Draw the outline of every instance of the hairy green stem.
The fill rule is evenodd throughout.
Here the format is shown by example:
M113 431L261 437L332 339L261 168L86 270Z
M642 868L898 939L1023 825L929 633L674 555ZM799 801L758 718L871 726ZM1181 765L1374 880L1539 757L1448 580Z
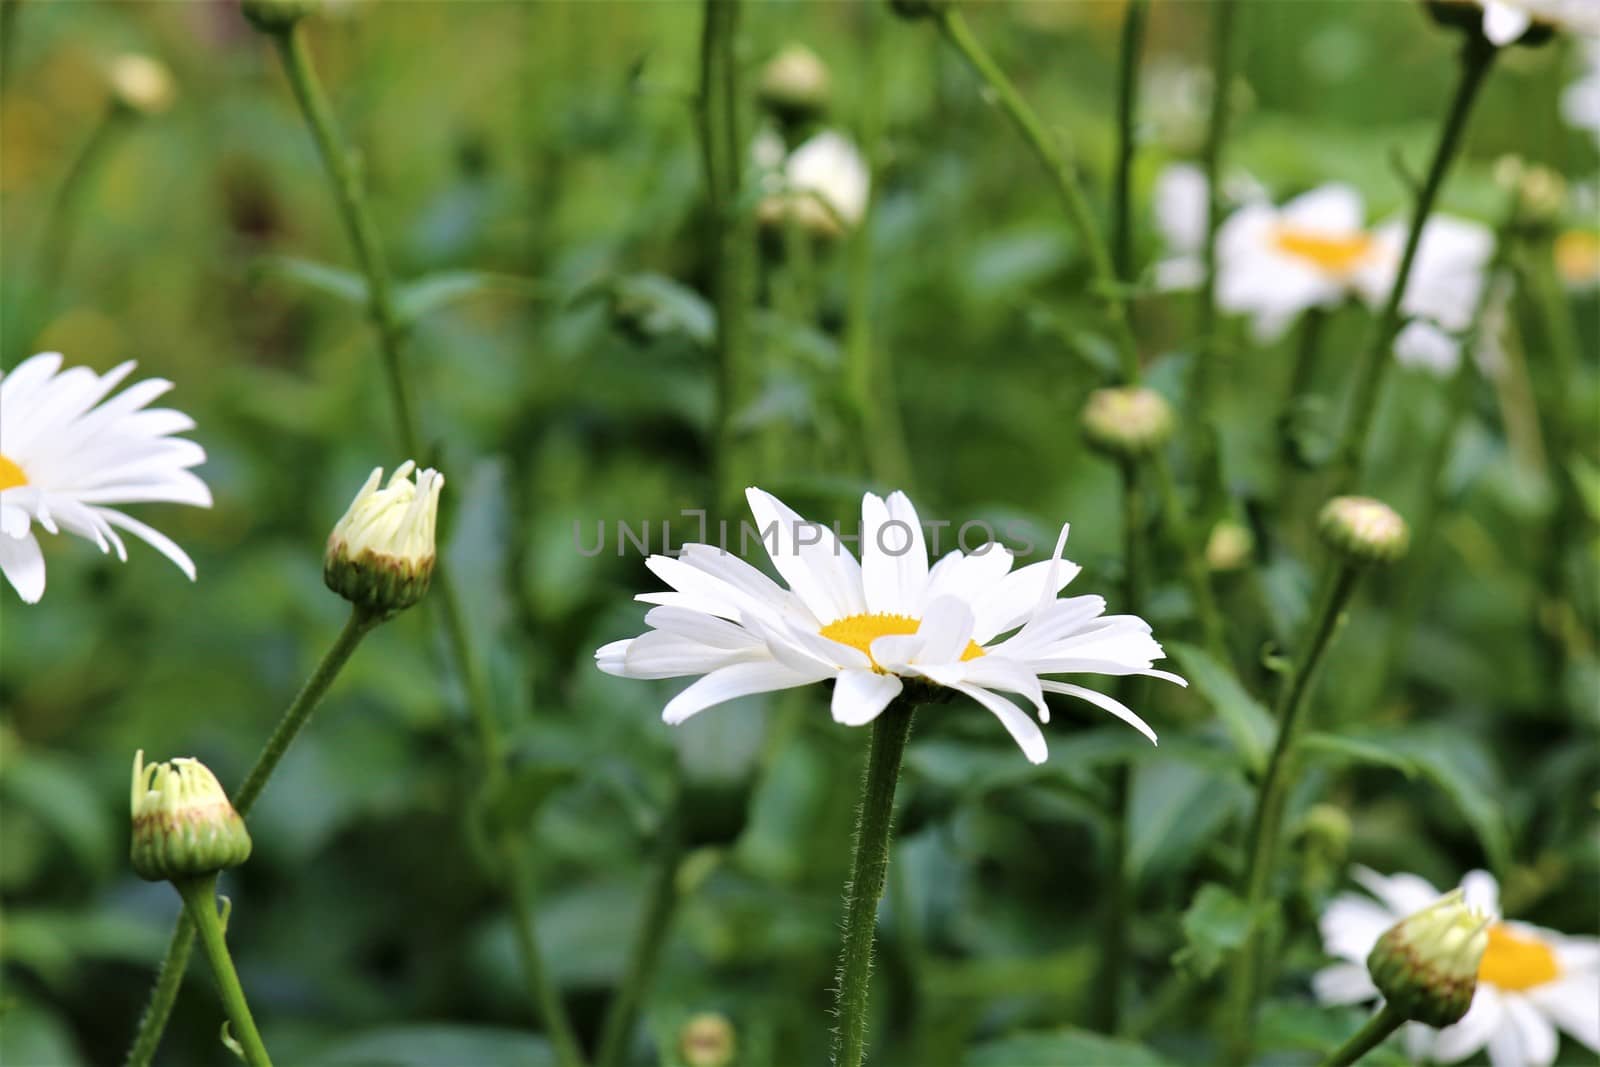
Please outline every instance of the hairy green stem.
M514 832L504 831L496 835L495 846L510 902L516 942L528 995L538 1018L544 1022L558 1063L565 1067L577 1067L585 1062L577 1037L558 989L544 967L534 909L535 885L525 857Z
M1349 1067L1386 1039L1406 1021L1404 1015L1385 1002L1375 1014L1348 1040L1324 1060L1321 1067Z
M678 874L683 855L683 841L675 805L660 833L660 855L647 893L644 910L622 982L606 1014L595 1067L619 1067L625 1060L628 1040L634 1029L644 994L654 976L657 963L679 901Z
M1206 209L1202 283L1198 298L1197 350L1194 356L1190 395L1198 415L1197 423L1203 428L1212 415L1216 353L1213 334L1216 328L1217 235L1222 217L1223 150L1232 113L1232 89L1235 58L1235 20L1239 0L1213 0L1211 41L1212 51L1212 96L1207 135L1203 152L1203 166L1206 182Z
M1357 481L1367 441L1373 424L1384 373L1392 361L1391 349L1402 324L1401 308L1426 223L1451 163L1456 155L1473 104L1498 51L1478 34L1467 34L1460 60L1460 76L1427 175L1419 191L1403 253L1389 296L1373 330L1371 342L1357 366L1345 429L1337 450L1333 490L1335 495L1348 491Z
M125 1057L126 1067L149 1067L153 1060L180 989L194 945L195 928L185 913L180 913L166 952L158 969L157 976L133 1041Z
M854 836L851 872L844 899L844 932L836 992L837 1026L832 1044L831 1059L834 1067L860 1067L865 1058L869 985L877 911L888 868L894 812L894 800L903 754L912 726L915 707L902 697L895 700L874 722Z
M1125 284L1131 284L1134 270L1131 207L1132 168L1137 149L1136 127L1139 65L1148 18L1149 0L1129 0L1124 17L1120 42L1119 77L1117 103L1117 144L1113 193L1112 256L1117 276Z
M183 900L189 921L198 928L201 941L210 962L232 1029L233 1036L242 1049L245 1061L252 1067L271 1067L271 1061L252 1016L228 950L216 903L216 873L198 878L178 880L173 883Z
M944 35L992 91L994 101L1009 117L1048 171L1064 204L1070 224L1090 264L1094 284L1101 297L1119 355L1122 379L1129 384L1139 382L1141 374L1137 345L1128 314L1126 293L1111 257L1097 227L1087 199L1080 186L1075 170L1057 141L1005 73L973 35L955 4L940 5L935 19Z
M1313 613L1309 635L1282 690L1276 711L1277 737L1261 783L1247 849L1248 859L1244 891L1250 928L1234 965L1229 1003L1232 1062L1243 1063L1250 1053L1256 1001L1260 993L1264 934L1270 924L1262 918L1275 865L1297 743L1304 724L1303 710L1325 655L1344 618L1345 610L1360 573L1348 562L1338 561L1325 579Z

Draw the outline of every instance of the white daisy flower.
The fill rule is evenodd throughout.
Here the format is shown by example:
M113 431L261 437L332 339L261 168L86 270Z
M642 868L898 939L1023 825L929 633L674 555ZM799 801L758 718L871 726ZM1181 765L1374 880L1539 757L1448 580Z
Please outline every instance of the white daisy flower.
M1600 142L1600 40L1585 40L1581 44L1584 71L1578 80L1564 90L1561 101L1562 112L1567 122L1574 127L1588 131Z
M1417 1024L1407 1024L1405 1037L1412 1060L1457 1063L1484 1048L1493 1067L1549 1067L1556 1062L1561 1030L1594 1052L1600 1052L1600 938L1572 936L1518 922L1498 919L1488 929L1489 943L1478 970L1478 987L1472 1005L1460 1022L1437 1031ZM1344 961L1316 973L1312 985L1319 1000L1327 1004L1360 1004L1378 998L1364 962L1382 933L1395 923L1434 902L1441 894L1426 881L1410 873L1386 877L1361 866L1351 874L1372 895L1343 894L1330 903L1320 922L1325 952ZM1461 881L1469 906L1498 917L1498 885L1488 872L1474 870Z
M751 565L710 545L687 544L679 558L651 556L646 565L673 589L635 598L654 605L644 619L652 629L637 638L609 643L595 653L601 671L643 680L702 675L666 705L662 718L673 725L728 699L832 680L832 717L845 726L871 723L909 684L943 687L972 698L995 715L1034 764L1046 758L1046 741L1035 720L1003 693L1020 695L1043 723L1049 719L1044 693L1068 694L1098 705L1156 742L1155 732L1126 706L1094 690L1043 676L1079 673L1156 676L1184 686L1183 678L1151 667L1164 654L1146 622L1134 616L1106 616L1101 596L1056 597L1080 568L1060 558L1068 532L1064 525L1051 559L1012 570L1013 554L996 543L969 554L954 550L930 567L922 529L913 505L903 493L863 496L860 563L829 527L806 521L772 495L753 487L745 494L766 548L787 589Z
M1204 171L1194 164L1180 163L1167 166L1156 179L1153 207L1155 224L1168 254L1155 268L1155 285L1162 290L1197 289L1205 279L1204 250L1207 229L1208 185ZM1265 200L1267 191L1251 176L1238 174L1224 180L1222 187L1224 210L1234 205Z
M187 469L204 462L205 453L197 443L174 436L196 425L186 414L170 409L146 409L147 404L173 387L171 382L157 378L139 382L107 401L106 397L134 369L134 362L124 362L102 376L83 366L60 370L64 358L55 352L34 355L0 378L0 570L25 603L38 602L45 588L45 563L31 523L55 535L64 528L127 560L126 549L118 527L149 543L194 580L195 567L184 551L162 533L106 505L148 502L170 502L209 507L212 501L207 485Z
M848 138L833 130L822 130L788 153L778 133L768 127L757 136L751 154L758 167L769 172L763 184L769 194L759 209L765 221L778 222L790 212L807 228L830 235L858 226L865 217L870 195L870 170L860 152Z
M1600 6L1592 0L1474 0L1483 9L1482 32L1489 42L1499 47L1514 43L1536 26L1583 35L1600 36Z

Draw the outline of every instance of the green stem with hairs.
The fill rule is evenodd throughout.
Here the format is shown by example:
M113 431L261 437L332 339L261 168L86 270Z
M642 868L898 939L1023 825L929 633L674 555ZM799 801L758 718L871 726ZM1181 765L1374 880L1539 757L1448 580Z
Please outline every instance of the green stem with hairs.
M1348 1040L1324 1060L1321 1067L1349 1067L1394 1033L1406 1020L1404 1015L1385 1002L1377 1012Z
M896 698L874 721L854 835L851 872L844 899L844 933L836 991L837 1027L833 1037L831 1059L834 1067L860 1067L865 1058L869 987L877 911L888 869L894 812L894 799L904 750L910 733L915 708L905 697Z
M223 1003L232 1026L232 1034L242 1050L245 1061L252 1067L271 1067L271 1061L252 1016L228 950L221 921L216 908L216 873L201 877L173 882L183 899L189 922L198 928L201 940L212 967Z
M1142 378L1137 346L1131 325L1124 286L1119 278L1111 255L1098 231L1089 203L1079 184L1075 170L1060 145L1002 69L976 39L954 3L939 6L935 18L942 33L992 91L994 100L1010 119L1047 170L1063 202L1069 222L1089 262L1094 284L1101 297L1119 355L1121 375L1125 383L1134 384Z
M1324 582L1313 613L1309 636L1284 684L1276 711L1277 738L1262 779L1248 843L1244 892L1250 928L1234 964L1229 1001L1229 1042L1234 1064L1247 1061L1253 1041L1255 1007L1260 991L1263 962L1262 945L1268 922L1263 918L1281 836L1281 826L1290 786L1295 750L1304 723L1304 707L1327 651L1345 616L1345 609L1359 577L1359 569L1344 560L1336 562Z
M1392 360L1391 349L1402 324L1402 304L1424 230L1445 176L1457 153L1472 106L1499 50L1476 33L1466 35L1460 59L1460 76L1426 177L1420 189L1401 260L1390 293L1373 331L1372 340L1358 364L1345 429L1337 450L1333 487L1334 496L1349 491L1358 478L1365 448L1371 431L1384 374Z

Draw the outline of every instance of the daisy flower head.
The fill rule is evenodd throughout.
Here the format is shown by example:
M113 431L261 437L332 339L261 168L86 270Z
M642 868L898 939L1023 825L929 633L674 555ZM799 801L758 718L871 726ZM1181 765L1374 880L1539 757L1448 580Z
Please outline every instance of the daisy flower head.
M1154 222L1168 256L1156 264L1154 278L1157 287L1164 290L1182 290L1198 288L1205 278L1204 251L1207 233L1208 184L1204 171L1193 163L1175 163L1166 167L1156 179L1153 196ZM1266 199L1265 189L1252 177L1241 173L1224 179L1221 189L1224 210L1233 205L1251 203Z
M785 149L782 138L774 130L766 129L758 136L752 150L754 163L767 172L763 182L766 193L757 211L761 221L774 226L792 218L809 231L825 237L835 237L858 226L865 217L870 195L870 171L858 148L846 137L833 129L818 132L790 152Z
M118 529L131 533L165 555L193 581L196 568L186 553L164 534L108 505L168 501L209 508L213 500L207 486L189 470L206 460L200 445L176 435L194 428L194 421L180 411L146 406L174 384L162 379L146 379L107 399L136 364L126 361L102 376L85 367L62 368L62 355L42 352L0 376L0 570L25 603L38 602L45 588L45 567L40 545L31 528L36 523L48 533L72 532L127 561L127 550Z
M995 715L1033 763L1046 759L1046 739L1031 715L1005 694L1020 697L1041 722L1049 722L1045 693L1072 695L1103 708L1156 742L1155 732L1127 707L1097 691L1049 676L1073 674L1148 675L1186 685L1181 677L1152 667L1164 655L1148 624L1134 615L1107 616L1101 596L1057 597L1080 569L1061 557L1068 530L1064 526L1050 559L1013 569L1013 553L993 542L974 552L952 551L931 565L917 512L904 493L863 496L859 562L831 528L802 518L773 495L752 487L745 493L764 546L787 588L740 558L710 545L686 544L678 558L652 555L646 565L672 589L636 597L653 606L644 619L651 628L640 637L608 643L596 652L597 665L607 674L642 679L700 676L666 705L662 718L672 725L732 698L832 681L831 714L842 725L859 726L871 722L908 688L970 698Z
M1487 929L1488 943L1478 967L1476 995L1461 1021L1437 1031L1417 1024L1407 1024L1404 1037L1412 1060L1457 1063L1485 1049L1492 1067L1549 1067L1556 1062L1562 1032L1593 1052L1600 1052L1600 938L1571 936L1499 917L1498 885L1489 873L1475 870L1462 880L1466 904L1494 918ZM1412 874L1383 875L1359 866L1351 873L1367 894L1345 893L1330 903L1319 923L1325 952L1341 960L1317 973L1312 981L1315 994L1324 1004L1363 1004L1380 997L1364 963L1384 933L1396 923L1434 903L1441 894L1425 880Z
M1561 105L1563 116L1572 127L1588 131L1600 144L1600 39L1586 39L1579 44L1583 70L1578 80L1569 85L1562 94Z

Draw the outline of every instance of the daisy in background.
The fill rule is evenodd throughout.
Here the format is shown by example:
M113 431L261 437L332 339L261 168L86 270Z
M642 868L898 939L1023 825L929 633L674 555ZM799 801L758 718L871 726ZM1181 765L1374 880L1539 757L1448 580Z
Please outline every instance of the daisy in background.
M1481 30L1487 40L1498 47L1514 43L1535 27L1600 37L1600 5L1593 0L1456 0L1460 3L1482 8Z
M1583 71L1579 79L1564 90L1561 100L1562 114L1572 127L1588 131L1600 145L1600 40L1590 39L1579 42L1579 49L1583 64Z
M807 230L831 238L859 226L866 214L870 193L870 171L858 148L846 137L832 129L818 132L790 152L786 150L782 137L770 127L759 133L751 151L756 167L766 172L761 182L766 193L757 209L762 222L773 226L793 217Z
M1468 1013L1456 1024L1437 1030L1408 1023L1404 1033L1410 1057L1417 1062L1457 1063L1484 1048L1493 1067L1549 1067L1556 1062L1561 1030L1593 1052L1600 1052L1600 938L1569 936L1523 923L1499 919L1497 882L1485 871L1473 871L1462 880L1468 906L1497 917L1488 930L1489 943L1478 969L1478 988ZM1364 961L1387 928L1436 901L1441 894L1426 881L1410 873L1386 877L1363 867L1355 867L1351 874L1371 895L1343 894L1330 903L1319 924L1326 953L1344 960L1315 974L1312 987L1324 1004L1362 1004L1379 998Z
M751 487L745 494L766 548L787 589L737 557L709 545L687 544L679 558L651 555L646 565L672 589L635 598L655 606L644 617L651 629L640 637L608 643L595 653L599 668L612 675L643 679L701 676L666 705L662 718L675 725L708 707L742 696L832 681L832 718L854 727L872 722L909 685L945 688L974 700L996 716L1034 764L1046 759L1046 741L1034 719L1005 694L1018 695L1043 723L1049 719L1044 693L1068 694L1098 705L1156 742L1156 734L1134 712L1098 691L1044 676L1069 674L1148 675L1184 685L1183 678L1151 667L1164 654L1146 622L1134 616L1106 616L1101 596L1056 597L1080 568L1060 558L1068 532L1064 525L1051 559L1012 570L1013 554L995 543L970 554L955 550L930 566L918 514L904 493L863 496L859 563L829 527L806 521L769 493Z
M126 547L118 529L131 533L161 552L193 580L196 568L182 549L161 533L107 505L167 501L209 508L213 499L206 485L188 469L203 462L206 454L197 443L174 436L194 428L194 421L177 410L146 408L150 402L172 388L172 382L160 379L142 380L110 399L106 398L136 365L126 361L102 376L83 366L62 370L63 357L55 352L35 355L0 377L0 570L25 603L38 602L45 587L45 568L41 548L31 528L35 522L48 533L72 532L127 561Z
M1156 226L1168 255L1155 266L1155 284L1162 290L1184 290L1198 288L1204 280L1204 249L1206 237L1207 181L1203 170L1194 164L1180 163L1167 166L1157 178L1154 191L1154 216ZM1267 194L1259 182L1247 175L1236 175L1223 182L1224 208L1264 200Z

